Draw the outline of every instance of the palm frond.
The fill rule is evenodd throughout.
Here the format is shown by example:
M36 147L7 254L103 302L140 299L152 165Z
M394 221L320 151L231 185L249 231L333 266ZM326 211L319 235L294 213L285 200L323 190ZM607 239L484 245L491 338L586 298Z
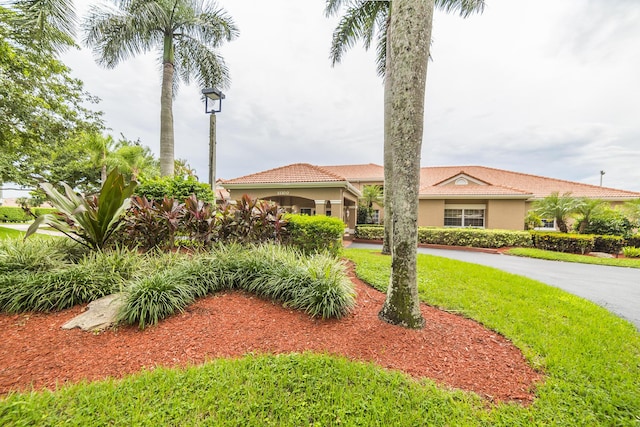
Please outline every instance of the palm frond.
M448 13L452 12L459 13L461 17L465 18L469 16L474 13L483 13L485 5L485 0L435 0L435 7L440 9Z
M389 9L389 2L383 1L378 2L374 1L360 0L349 7L339 22L333 34L330 52L330 58L333 65L340 62L344 53L358 41L362 40L365 50L369 48L372 40L378 28L379 16L387 14Z

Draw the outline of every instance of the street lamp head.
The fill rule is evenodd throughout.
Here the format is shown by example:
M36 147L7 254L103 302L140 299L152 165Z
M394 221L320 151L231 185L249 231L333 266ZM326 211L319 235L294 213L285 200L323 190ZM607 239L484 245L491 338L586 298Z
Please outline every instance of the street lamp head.
M219 90L215 88L206 88L202 90L202 93L205 97L205 113L210 114L216 113L221 111L221 107L222 99L225 99L225 95Z

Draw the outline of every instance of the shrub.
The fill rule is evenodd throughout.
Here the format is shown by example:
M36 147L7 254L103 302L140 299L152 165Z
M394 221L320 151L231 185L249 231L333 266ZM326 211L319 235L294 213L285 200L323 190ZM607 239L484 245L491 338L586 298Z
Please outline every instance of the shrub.
M0 273L36 271L47 271L59 266L65 262L66 255L60 248L56 241L62 239L49 239L35 238L27 241L12 239L0 241Z
M121 231L115 240L119 243L131 248L136 247L146 250L157 249L169 249L173 247L175 237L184 214L183 205L178 203L176 199L164 197L161 201L148 200L145 196L132 196L129 208L124 217Z
M0 310L14 313L28 311L59 311L80 303L86 303L110 294L118 290L118 276L98 274L89 266L81 265L73 265L65 269L46 272L32 273L22 273L14 274L0 285Z
M211 202L215 199L211 187L207 184L198 182L195 178L190 176L186 178L178 176L174 177L164 177L146 181L140 184L136 189L135 194L142 197L145 197L150 200L161 200L166 197L176 199L182 203L193 194L200 200L207 202Z
M288 307L302 310L314 317L341 317L351 310L355 303L355 295L351 281L346 276L343 264L328 254L315 254L306 258L296 249L275 245L264 245L248 247L233 244L214 247L210 253L197 255L187 258L168 259L162 272L141 279L128 288L124 306L120 314L120 320L130 324L137 324L141 329L183 309L197 297L224 289L240 289L281 302Z
M623 247L622 251L625 257L630 258L640 258L640 247Z
M528 232L522 231L486 229L462 228L432 228L420 227L418 230L418 242L425 244L434 244L456 246L483 247L484 248L497 248L514 246L527 247L532 245L531 236Z
M370 240L384 240L384 226L378 225L357 225L355 231L355 238L359 239Z
M124 304L118 318L128 324L137 324L142 330L148 325L155 325L158 321L178 312L182 312L185 306L194 301L195 297L191 288L183 282L175 271L162 271L143 279L131 286L126 295Z
M36 232L41 223L45 223L80 243L92 249L100 249L104 247L111 236L121 224L120 220L122 215L128 207L129 198L137 184L133 182L125 185L124 177L114 168L104 182L98 196L82 197L74 192L67 184L62 184L65 190L64 196L49 183L42 183L41 186L52 203L60 213L55 215L47 214L37 217L26 232L25 238Z
M621 211L613 209L606 209L590 218L584 230L586 234L606 235L629 236L634 228L634 225Z
M294 215L290 214L285 216L286 225L287 231L284 240L285 243L298 249L304 253L309 254L324 252L337 256L342 248L342 238L344 234L344 224L339 218L317 215L319 216Z
M640 234L636 234L626 239L626 244L627 246L636 247L640 247Z
M594 251L599 252L603 252L611 254L618 254L621 250L625 243L624 237L620 236L599 235L594 237Z
M23 208L19 207L14 207L0 206L0 222L26 222L31 220L32 218Z
M595 238L591 235L570 234L560 233L536 232L531 232L534 247L538 249L548 250L552 251L583 254L593 251Z

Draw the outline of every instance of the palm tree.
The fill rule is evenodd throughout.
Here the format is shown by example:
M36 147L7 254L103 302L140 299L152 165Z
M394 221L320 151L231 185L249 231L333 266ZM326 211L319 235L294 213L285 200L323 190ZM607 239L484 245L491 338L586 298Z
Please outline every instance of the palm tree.
M346 10L333 33L330 55L332 66L340 62L345 52L358 41L362 41L366 50L370 48L373 38L377 39L377 52L376 63L378 75L384 78L384 108L385 112L384 125L384 175L385 189L384 212L384 235L382 252L390 255L392 244L392 216L393 208L391 196L395 182L393 178L393 165L389 140L390 91L391 79L388 62L389 56L387 42L389 37L390 19L392 5L391 1L347 0L327 0L325 11L326 17L337 15L345 5ZM476 12L481 13L484 9L484 0L435 0L435 6L447 12L459 12L460 16L465 18Z
M238 35L238 29L224 10L217 8L215 4L204 0L116 0L117 9L100 6L92 7L83 25L85 32L84 44L92 47L99 64L111 69L120 62L137 54L154 50L159 50L162 66L162 79L160 103L161 114L160 145L160 171L163 176L174 174L174 137L172 103L179 80L189 83L193 77L201 87L228 87L229 73L223 59L215 50L225 41L230 41Z
M394 172L395 189L391 197L393 211L392 272L386 300L379 314L380 319L390 323L412 328L424 327L424 319L421 314L417 289L417 273L416 269L418 196L420 172L420 155L423 132L425 88L434 6L434 0L394 0L389 33L389 71L392 76L390 88L391 108L388 133Z
M373 214L373 205L376 204L383 207L384 205L384 193L382 187L379 185L364 185L362 191L362 196L360 201L366 210L367 214L366 222L369 223Z
M583 234L591 219L595 215L603 211L606 204L606 202L602 200L598 199L592 199L584 197L579 200L575 209L576 214L580 215L578 219L577 229L578 233Z
M77 18L72 0L13 0L12 7L20 12L16 23L20 29L27 32L39 48L47 51L60 52L69 47L76 46L75 41Z
M536 201L533 205L533 211L543 218L553 218L560 231L564 233L568 232L567 220L579 207L583 202L579 199L571 196L570 191L561 195L557 192L553 192L552 194L542 199Z

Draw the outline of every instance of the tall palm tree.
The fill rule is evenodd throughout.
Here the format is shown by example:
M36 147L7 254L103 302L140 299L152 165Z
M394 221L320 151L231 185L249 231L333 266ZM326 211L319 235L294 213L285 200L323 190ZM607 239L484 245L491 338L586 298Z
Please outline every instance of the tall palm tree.
M418 195L420 172L420 154L423 134L425 89L434 5L434 0L394 0L389 33L389 71L391 75L389 129L388 133L394 172L395 188L391 196L393 211L392 270L386 300L379 314L380 319L390 323L412 328L424 327L424 319L421 314L417 289L417 268L416 264L417 248Z
M333 66L340 62L345 52L357 42L362 41L366 51L370 48L373 38L377 39L377 52L376 63L378 75L384 78L384 109L385 113L384 124L384 178L385 184L383 253L390 254L392 245L392 218L393 206L391 198L395 182L393 178L393 165L389 140L390 89L391 79L388 62L389 56L387 45L389 35L392 1L346 0L327 0L325 10L326 16L334 16L347 7L333 34L330 53L330 58ZM484 10L485 0L435 0L435 7L448 12L457 12L464 18L476 12L480 13Z
M174 134L172 104L176 89L180 80L188 84L193 77L200 87L228 87L229 73L223 59L215 50L225 41L230 41L238 36L238 29L224 10L217 8L215 3L204 0L115 0L117 8L98 6L92 7L83 25L85 33L84 43L92 47L98 63L108 68L112 68L122 61L140 53L156 50L160 53L162 68L162 79L160 103L161 114L160 145L160 169L163 176L174 174Z

